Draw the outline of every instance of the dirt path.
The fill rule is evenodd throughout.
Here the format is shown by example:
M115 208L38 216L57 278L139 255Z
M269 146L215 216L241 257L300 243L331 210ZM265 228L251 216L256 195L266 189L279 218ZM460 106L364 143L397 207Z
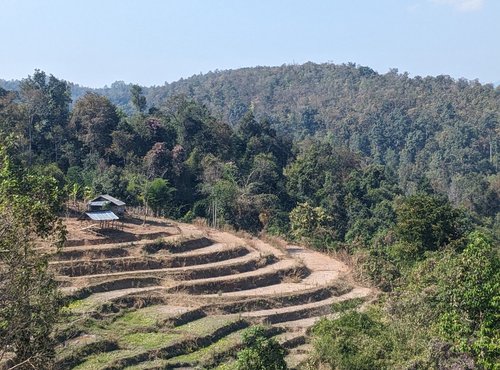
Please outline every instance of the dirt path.
M253 253L249 253L241 257L233 258L229 260L183 267L177 267L159 268L128 271L121 271L110 273L104 273L80 276L68 278L73 281L78 285L82 285L82 282L103 281L114 279L120 279L126 277L138 277L155 276L165 278L179 276L192 272L200 272L207 271L207 275L212 270L218 267L232 267L236 268L246 263L259 260L259 255L254 252Z
M268 317L274 315L286 314L294 312L300 309L301 310L313 309L321 307L326 307L330 308L332 304L348 300L355 298L364 298L370 294L370 289L366 288L357 287L348 293L343 295L339 297L331 297L324 300L298 305L287 307L272 309L248 312L246 313L242 313L242 317Z
M296 292L322 286L330 286L348 273L349 269L347 265L327 255L303 247L292 245L287 245L284 251L279 249L259 240L252 239L252 246L258 251L263 254L273 254L287 260L294 260L299 264L304 266L310 271L309 275L302 279L298 279L294 282L284 282L277 284L241 291L222 293L222 296L233 297L250 297L276 295ZM216 236L225 239L234 240L234 236L223 233Z

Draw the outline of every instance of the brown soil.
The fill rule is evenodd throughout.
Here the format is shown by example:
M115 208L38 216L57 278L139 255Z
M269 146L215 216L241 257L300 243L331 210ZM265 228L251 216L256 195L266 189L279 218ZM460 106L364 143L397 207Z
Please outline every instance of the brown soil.
M67 217L63 219L68 232L68 237L65 246L68 247L87 246L122 243L127 243L139 241L152 240L178 234L178 231L174 225L166 220L151 220L146 223L139 219L128 216L115 225L116 228L100 229L97 223L93 221L74 217Z
M239 313L245 322L266 322L286 331L278 340L301 356L295 347L299 348L307 342L306 330L321 317L331 315L331 304L356 298L367 300L374 295L374 290L354 284L347 265L332 257L300 246L290 245L274 246L260 239L239 236L226 232L158 219L152 219L144 225L140 219L130 219L125 222L122 230L96 232L86 228L86 223L74 219L66 219L72 247L65 247L62 252L54 256L50 266L59 276L62 292L73 299L82 299L81 308L74 311L97 318L111 305L115 308L104 316L120 314L121 310L133 310L154 306L160 310L176 312L169 320L168 325L182 324L206 315ZM182 344L160 350L164 359L183 352ZM141 363L150 359L150 353L144 353L114 365ZM219 335L209 335L199 343L211 344Z

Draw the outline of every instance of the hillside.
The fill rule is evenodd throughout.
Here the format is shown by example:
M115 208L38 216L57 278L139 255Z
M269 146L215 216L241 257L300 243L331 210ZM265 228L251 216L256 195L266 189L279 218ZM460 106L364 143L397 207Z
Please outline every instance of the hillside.
M317 110L317 118L328 125L354 114L370 115L379 111L397 108L402 111L428 109L437 109L440 105L453 104L456 114L463 116L481 109L497 111L500 101L498 83L484 84L464 79L455 80L446 75L409 78L408 73L398 73L397 68L385 74L380 74L367 67L357 65L353 63L338 65L330 63L318 64L310 62L302 65L285 65L277 67L255 67L232 70L217 71L196 75L160 86L143 87L149 105L158 107L170 97L182 94L206 104L212 112L232 124L237 123L249 109L253 109L258 118L270 117L291 126L297 123L306 123L301 115L308 112ZM108 97L116 105L128 113L133 112L130 90L132 84L119 81L102 88L89 88L78 85L78 81L71 81L73 102L82 96L88 90ZM0 86L8 90L15 90L19 88L19 81L8 81L0 79Z
M192 77L161 86L147 89L147 97L151 104L157 105L170 96L177 94L185 94L202 102L229 122L236 123L252 105L257 117L269 116L290 121L290 114L300 114L307 109L317 109L320 116L327 124L343 119L353 112L367 115L378 111L382 108L389 109L396 104L400 110L423 109L449 103L457 106L459 115L465 113L465 106L458 103L474 95L486 95L488 102L469 100L468 113L478 107L498 109L499 91L494 92L493 85L482 85L474 81L455 80L447 76L409 78L407 73L400 74L395 69L386 74L380 74L367 67L350 64L344 65L307 63L302 65L285 65L278 67L258 67L224 71L218 71ZM294 118L300 121L300 116Z
M47 363L70 364L90 368L150 368L214 362L226 353L221 337L233 352L241 347L240 328L262 320L284 334L279 340L289 347L302 343L313 318L344 307L337 318L313 323L311 346L292 351L300 358L306 351L310 368L387 368L492 368L498 361L498 319L500 212L500 178L498 166L500 108L498 87L442 77L412 78L394 71L384 75L354 65L308 64L300 66L264 67L200 75L170 85L147 89L118 83L103 92L111 98L90 92L71 102L71 94L79 88L38 70L11 90L0 89L0 219L0 278L0 347L26 368L43 368ZM158 217L154 225L142 228L142 221L133 220L121 231L104 231L90 237L80 223L69 219L70 207L101 194L109 194L124 201L132 212L148 212ZM340 301L364 295L367 284L379 290L381 299L356 311L358 300L344 304ZM320 252L341 254L359 283L338 284L339 273L347 269ZM257 240L256 235L273 235L289 240L281 249ZM62 309L57 289L59 285L71 304ZM284 368L282 350L261 336L262 344L271 343ZM109 100L132 105L129 115ZM61 217L69 227L70 239L62 249L65 233ZM231 235L222 230L253 233L254 238ZM41 253L48 244L61 253L51 256ZM187 225L192 222L214 227L206 230ZM161 358L157 363L145 364L152 356ZM308 245L316 252L291 245ZM263 355L253 347L253 355Z
M338 144L344 145L377 163L386 165L399 176L399 181L403 189L412 191L412 184L420 176L425 175L436 190L447 193L453 199L452 188L463 187L465 182L470 182L469 173L493 174L498 170L500 139L500 88L465 80L454 80L447 76L411 78L394 70L386 74L379 74L368 68L352 64L344 65L306 63L302 65L286 65L279 67L260 67L210 73L196 76L161 87L147 89L147 99L151 104L159 105L171 95L184 94L205 104L213 114L232 124L236 124L250 108L258 119L269 119L273 127L279 131L301 138L306 135L329 136ZM455 195L459 203L470 202L470 195Z
M161 86L142 88L148 105L170 112L176 103L168 100L175 96L182 95L204 104L212 116L234 126L251 110L257 120L262 120L282 134L290 134L298 140L314 134L319 137L329 136L337 145L345 146L373 163L383 164L398 176L400 185L405 192L413 192L421 177L426 177L436 191L446 193L453 202L484 213L485 203L479 204L472 198L472 193L483 192L489 187L487 177L498 172L500 144L500 88L463 79L455 80L447 76L411 78L394 70L384 74L377 73L368 67L358 66L352 63L339 65L306 63L302 65L285 65L278 67L259 67L213 72L197 75ZM130 84L117 82L108 87L89 90L107 97L126 113L133 114L135 108L131 101ZM73 103L90 89L71 84ZM17 88L19 83L3 81L3 87ZM466 187L472 190L464 192L458 189Z
M231 361L241 344L241 334L249 325L266 324L268 335L273 336L288 349L288 363L292 366L303 360L310 349L308 330L322 316L331 316L331 306L336 303L351 301L357 306L375 295L371 290L352 283L347 266L332 258L299 246L285 245L278 248L258 239L239 237L229 233L156 219L143 225L141 220L127 219L122 230L100 230L96 232L84 227L86 223L69 217L65 222L70 232L67 245L62 252L53 256L49 267L56 273L62 291L71 301L58 335L57 369L106 369L214 368L220 363Z

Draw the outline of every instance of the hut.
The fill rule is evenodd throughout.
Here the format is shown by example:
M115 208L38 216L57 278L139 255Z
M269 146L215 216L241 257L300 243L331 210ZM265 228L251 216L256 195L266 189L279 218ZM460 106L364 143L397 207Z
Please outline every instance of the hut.
M111 196L107 194L101 195L91 200L88 204L88 209L90 212L103 211L111 211L117 215L124 215L126 207L125 209L126 204L122 201Z
M113 211L107 210L97 210L95 211L87 212L86 214L89 219L97 223L98 223L99 228L103 229L110 228L118 228L118 224L115 223L120 219ZM123 220L122 222L122 230L123 228ZM94 226L89 226L92 227Z

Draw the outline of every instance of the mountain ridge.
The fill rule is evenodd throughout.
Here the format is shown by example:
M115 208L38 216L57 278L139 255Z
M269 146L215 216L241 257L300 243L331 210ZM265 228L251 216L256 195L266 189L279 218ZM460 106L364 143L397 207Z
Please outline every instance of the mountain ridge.
M270 100L283 93L286 88L282 83L291 83L294 79L308 87L301 91L301 97L308 97L311 93L316 94L319 86L328 86L332 78L344 81L352 78L359 84L370 78L392 80L396 77L410 81L420 81L445 80L449 83L472 86L478 86L498 88L500 81L493 83L480 83L476 80L468 80L464 78L453 78L447 75L410 77L407 72L399 73L397 69L391 69L388 73L381 74L368 67L353 63L341 64L308 62L303 64L284 64L280 66L266 66L246 67L234 69L209 71L203 74L194 74L189 77L161 85L149 86L141 86L150 105L160 106L169 97L180 94L193 98L205 104L227 121L234 124L250 109L256 109L257 116L262 115L264 109L258 109L263 100ZM135 84L122 81L115 81L109 86L95 88L82 86L74 82L70 82L73 102L89 91L108 97L112 102L128 114L133 113L134 109L131 102L130 87ZM8 90L19 90L19 80L6 80L0 79L0 86ZM314 100L300 104L315 106ZM328 97L332 93L327 89L326 94L320 94ZM268 105L265 112L269 111Z

